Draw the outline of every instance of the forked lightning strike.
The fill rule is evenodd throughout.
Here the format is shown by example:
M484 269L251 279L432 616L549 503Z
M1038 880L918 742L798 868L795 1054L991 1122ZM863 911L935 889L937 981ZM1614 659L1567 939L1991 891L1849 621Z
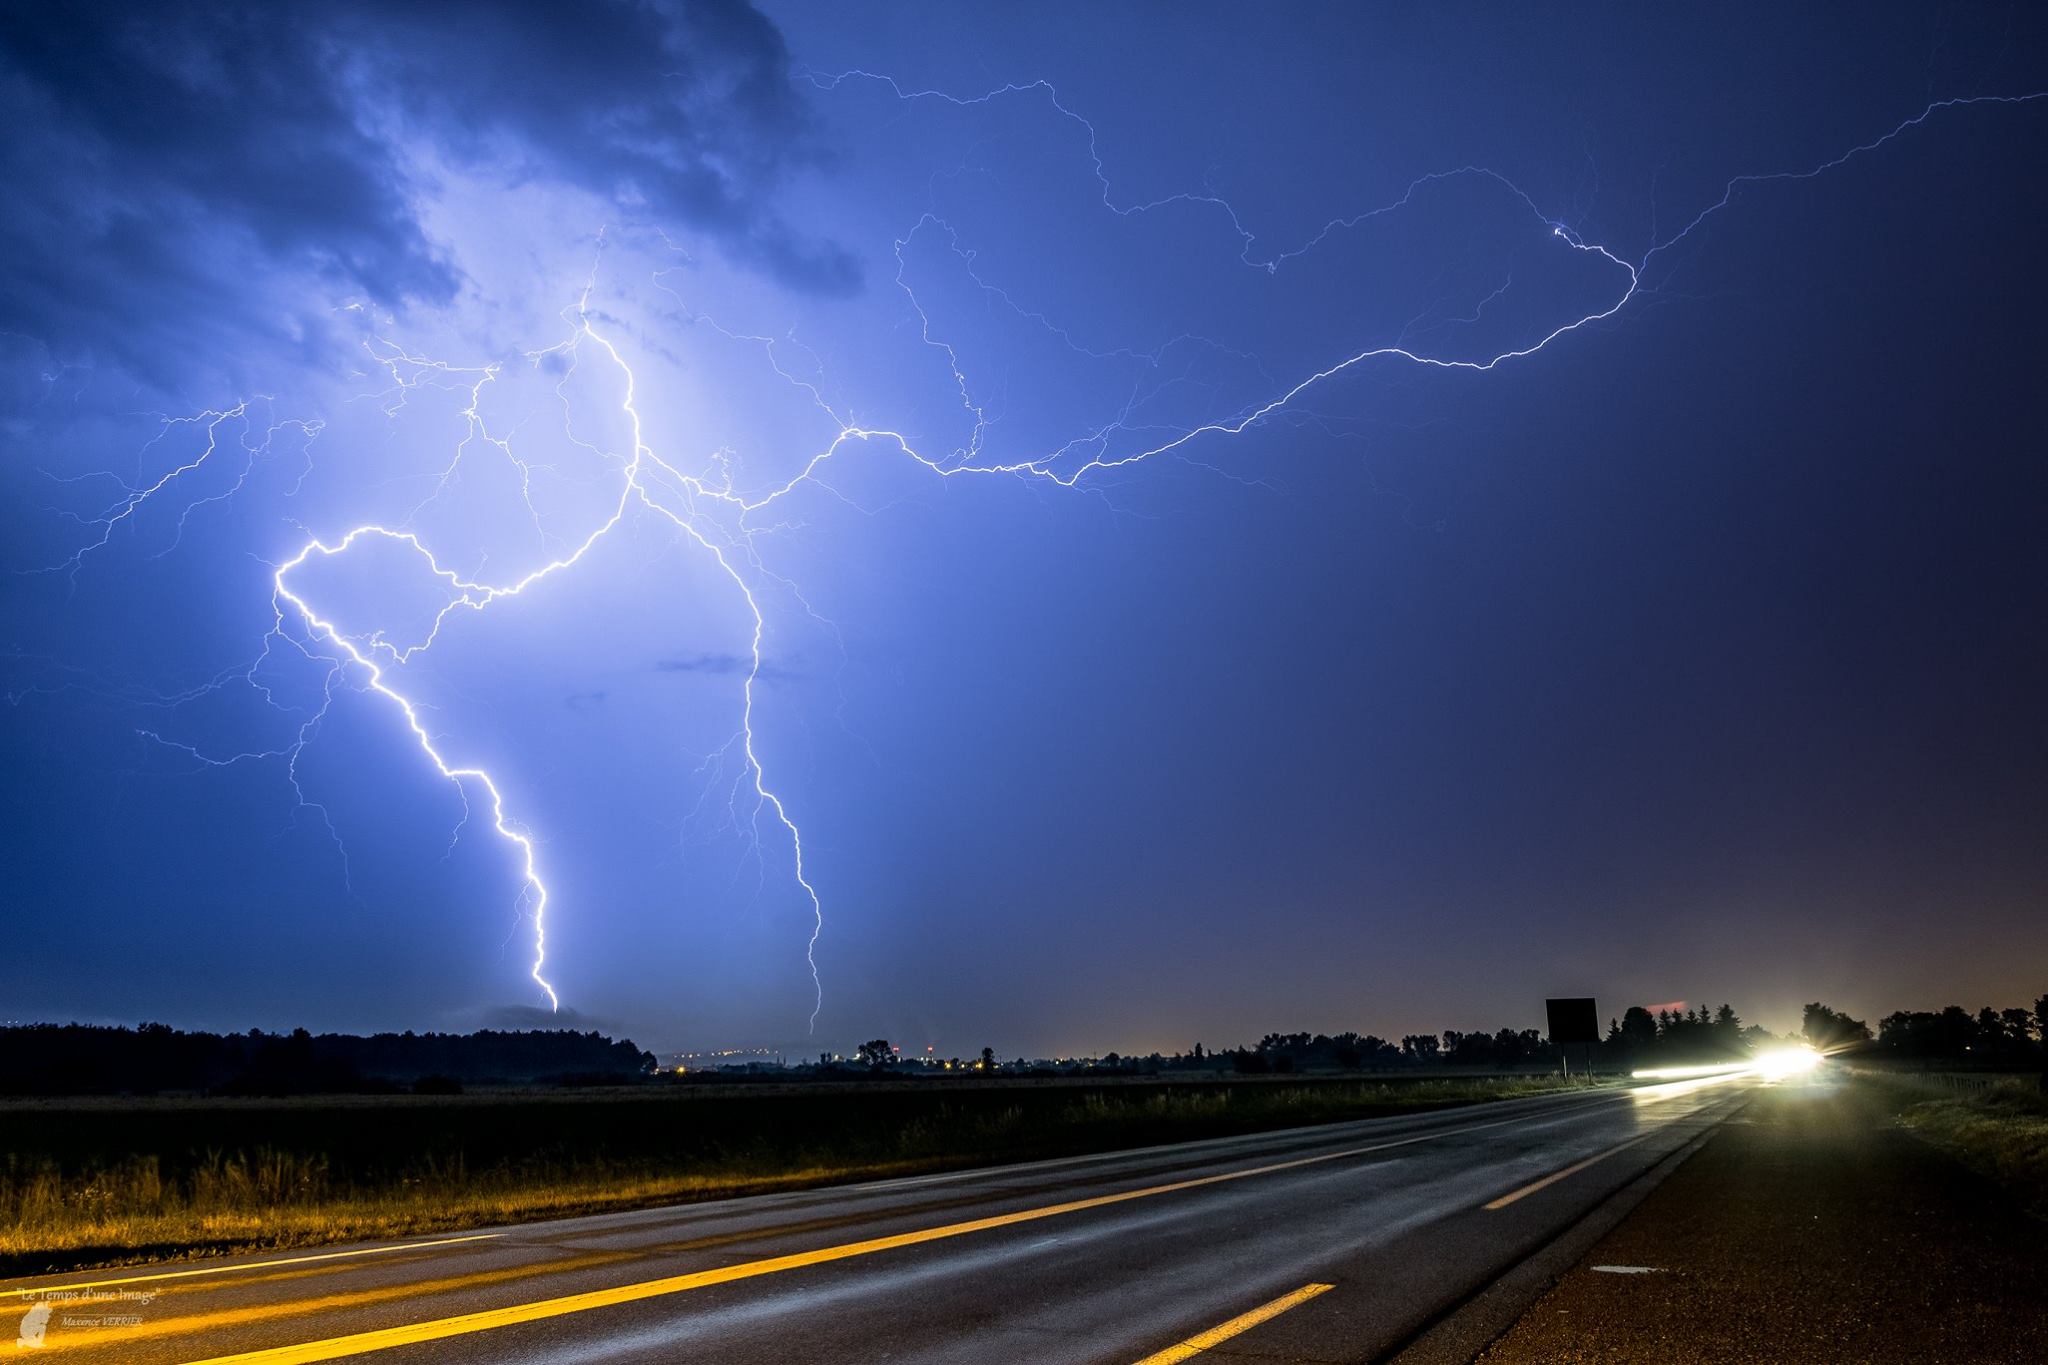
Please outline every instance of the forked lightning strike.
M576 334L556 350L573 350L586 340L600 348L621 371L626 385L622 408L630 423L633 449L626 463L618 501L607 516L574 550L510 583L497 585L474 582L443 566L415 532L372 525L357 526L331 544L314 538L273 572L274 602L287 604L314 638L327 641L363 674L365 687L389 699L399 710L422 751L441 774L462 789L469 782L482 787L488 798L494 830L517 848L534 932L534 957L529 975L556 1010L560 995L546 976L546 914L551 894L540 873L534 836L508 818L502 790L485 768L457 765L445 756L421 720L416 704L393 685L389 671L432 647L449 616L460 610L481 610L502 599L516 597L556 573L574 566L638 505L666 519L711 554L746 602L751 616L750 665L745 681L739 739L757 800L788 833L792 841L796 878L810 902L814 922L806 953L815 989L811 1025L823 1003L814 947L822 927L822 905L806 871L801 834L778 794L768 787L755 744L753 725L755 691L761 667L765 617L743 574L694 517L677 512L660 501L644 476L652 468L679 482L688 493L745 508L732 494L715 490L658 459L646 444L635 400L636 376L612 342L591 328L586 294L576 310ZM313 557L334 558L367 538L406 547L452 594L421 641L399 644L378 637L356 638L345 632L290 585L292 574ZM496 371L487 368L474 388L466 415L477 429L476 394Z

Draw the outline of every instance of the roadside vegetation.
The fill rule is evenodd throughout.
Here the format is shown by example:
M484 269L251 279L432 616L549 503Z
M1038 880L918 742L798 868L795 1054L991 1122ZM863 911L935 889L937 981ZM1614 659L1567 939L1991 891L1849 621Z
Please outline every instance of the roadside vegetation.
M19 1102L0 1106L0 1271L17 1275L225 1251L280 1248L631 1208L1027 1159L1076 1154L1526 1096L1586 1084L1532 1075L1507 1078L1261 1081L1029 1089L987 1088L935 1094L928 1086L876 1087L869 1093L667 1096L639 1091L338 1099Z
M1901 1124L2020 1197L2037 1216L2048 1217L2048 1097L2034 1079L2008 1079L1977 1089L1931 1096L1917 1088L1898 1116Z

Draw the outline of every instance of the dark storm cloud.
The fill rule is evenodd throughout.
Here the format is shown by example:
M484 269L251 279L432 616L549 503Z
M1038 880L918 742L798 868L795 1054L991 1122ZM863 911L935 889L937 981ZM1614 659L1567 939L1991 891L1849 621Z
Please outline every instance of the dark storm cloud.
M818 156L776 27L744 3L506 6L478 1L429 5L279 6L259 3L11 6L0 12L0 174L15 191L0 223L0 329L39 340L59 362L110 357L157 381L179 371L189 355L251 332L268 344L306 345L320 314L295 318L262 288L280 274L310 272L383 305L445 300L459 287L459 270L419 224L405 143L416 138L453 164L586 189L662 222L711 233L734 258L800 290L842 292L857 283L853 265L838 248L800 237L763 205L768 192L792 168Z
M451 6L391 5L385 18L356 20L350 31L357 51L375 52L381 39L394 37L389 66L368 76L459 151L490 162L506 139L534 170L719 233L731 253L797 288L842 293L857 281L852 260L836 247L803 239L759 208L759 194L793 164L817 156L805 109L788 77L788 54L778 29L757 11L742 3L612 4L603 16L589 6L537 5L513 24L501 20L503 6L475 0Z

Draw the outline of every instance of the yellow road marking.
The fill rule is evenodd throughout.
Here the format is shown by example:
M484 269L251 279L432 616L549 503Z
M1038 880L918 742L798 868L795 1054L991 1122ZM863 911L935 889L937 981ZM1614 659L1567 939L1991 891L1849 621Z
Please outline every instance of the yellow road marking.
M1332 1289L1330 1284L1311 1283L1141 1360L1136 1365L1176 1365Z
M1506 1119L1483 1125L1468 1125L1402 1139L988 1217L653 1280L316 1341L206 1359L191 1365L300 1365L437 1340L614 1306L1034 1221L1179 1191L1210 1186L1505 1126L1551 1121L1548 1115L1533 1119ZM207 1323L201 1318L193 1326L202 1330Z
M1651 1134L1643 1134L1522 1187L1482 1206L1489 1211L1499 1210L1584 1170L1614 1155L1647 1139Z
M248 1263L240 1263L143 1274L85 1282L52 1285L40 1284L9 1289L0 1292L19 1296L40 1295L146 1282L261 1270L279 1267L424 1249L497 1238L503 1233L480 1233L402 1244L313 1254Z
M134 1343L163 1338L188 1337L197 1331L216 1331L324 1313L355 1313L369 1306L506 1284L548 1276L616 1266L639 1258L632 1251L581 1254L566 1261L547 1261L303 1298L288 1298L250 1305L157 1318L136 1324L67 1328L61 1341L53 1338L46 1344L49 1351L80 1351L119 1345L133 1349Z

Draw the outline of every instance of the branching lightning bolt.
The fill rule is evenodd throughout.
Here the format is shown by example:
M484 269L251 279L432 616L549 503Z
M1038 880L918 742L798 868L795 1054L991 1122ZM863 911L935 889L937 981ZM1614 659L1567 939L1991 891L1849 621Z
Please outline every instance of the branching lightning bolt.
M619 497L606 518L571 550L514 581L497 585L472 581L446 567L414 531L369 524L353 528L332 542L313 539L275 570L272 583L281 622L287 606L307 632L334 648L363 677L363 686L393 703L422 751L442 776L461 788L473 783L485 791L496 833L517 849L534 931L534 957L529 975L555 1009L560 995L546 976L546 913L550 899L532 834L509 819L502 788L486 769L449 760L422 720L417 705L394 684L390 670L432 647L447 619L457 610L483 610L576 565L637 506L668 521L710 554L745 602L751 619L750 664L744 682L739 744L759 808L769 810L792 842L795 876L810 905L814 924L805 950L814 985L812 1025L823 1002L814 949L823 924L822 903L807 871L802 835L780 795L768 785L756 744L754 723L756 691L762 667L766 619L756 595L731 555L735 547L718 541L700 517L667 505L654 479L671 480L686 501L701 497L745 511L746 504L728 490L712 487L659 459L647 445L635 399L637 377L615 344L592 326L587 289L575 312L575 335L556 349L572 351L586 342L600 349L625 377L622 409L631 426L632 452L625 463ZM292 574L313 557L333 558L365 539L379 539L412 552L452 592L424 639L406 644L349 635L291 586ZM480 434L510 456L509 446L484 432L476 411L477 394L496 374L495 368L467 372L476 376L467 410L472 436ZM428 365L414 357L403 357L409 364Z

